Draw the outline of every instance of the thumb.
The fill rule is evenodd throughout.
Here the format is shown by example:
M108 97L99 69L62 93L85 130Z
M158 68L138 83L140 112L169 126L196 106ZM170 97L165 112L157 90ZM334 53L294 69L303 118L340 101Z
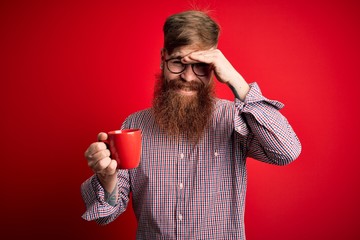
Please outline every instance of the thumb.
M97 136L98 141L102 141L107 139L108 137L108 135L106 133L102 132L100 132Z

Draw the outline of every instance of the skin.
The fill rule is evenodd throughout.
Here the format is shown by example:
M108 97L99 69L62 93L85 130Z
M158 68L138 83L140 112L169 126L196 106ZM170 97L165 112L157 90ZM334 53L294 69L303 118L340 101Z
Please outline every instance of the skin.
M211 65L217 80L222 83L227 84L231 89L236 97L243 101L245 98L250 88L244 78L236 70L226 58L219 49L215 48L205 49L201 49L195 46L186 46L175 49L173 53L169 55L164 48L161 52L161 66L164 66L166 59L181 56L181 60L184 64L188 64L200 62L206 63ZM103 142L93 142L85 152L85 158L87 159L88 165L96 174L99 180L106 192L106 200L109 204L114 205L118 196L117 187L116 189L117 181L116 170L117 162L110 158L110 151L108 150ZM205 84L208 84L212 79L212 73L207 76L201 77L196 76L192 70L189 64L184 71L180 75L181 79L185 81L201 81ZM167 67L163 67L165 79L169 81L178 77L180 74L174 74L168 71ZM185 97L197 94L197 92L189 89L182 89L178 92ZM102 132L98 134L98 141L107 140L107 134Z
M198 49L197 47L187 46L180 48L176 49L173 54L169 55L167 54L166 50L162 50L161 54L161 58L162 62L166 59L174 57L183 56L182 61L184 64L188 64L201 62L209 64L212 66L214 74L219 82L226 84L230 87L236 97L243 101L245 98L249 90L249 86L243 77L236 70L226 58L219 49L215 48L211 48L207 50ZM196 81L200 80L205 83L211 81L211 75L199 78L192 71L188 65L184 72L181 73L181 79L188 81ZM172 79L179 74L173 74L167 71L166 67L164 73L166 79Z

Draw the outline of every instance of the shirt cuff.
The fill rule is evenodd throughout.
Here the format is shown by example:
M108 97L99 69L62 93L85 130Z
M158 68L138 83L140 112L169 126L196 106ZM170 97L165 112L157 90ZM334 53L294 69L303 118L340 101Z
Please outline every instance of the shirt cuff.
M242 113L249 114L253 115L258 122L263 125L266 125L266 121L264 121L264 114L268 115L272 115L276 111L281 110L284 106L284 104L280 102L275 100L271 100L263 96L261 91L257 83L249 83L250 89L243 102L237 98L235 100L235 106L238 113L235 118L234 122L236 131L240 133L240 134L244 136L249 134L249 128L244 120L241 116Z
M83 183L81 187L82 196L84 200L86 206L86 210L82 217L84 220L90 221L109 216L117 211L117 207L112 206L105 201L105 190L101 185L96 174Z
M284 107L284 104L280 102L275 100L271 100L263 96L261 91L257 83L255 82L249 84L250 88L249 92L246 96L244 101L239 100L241 99L236 98L235 100L235 104L238 109L242 112L246 112L250 110L251 108L251 104L255 103L264 102L271 105L278 110L279 110Z

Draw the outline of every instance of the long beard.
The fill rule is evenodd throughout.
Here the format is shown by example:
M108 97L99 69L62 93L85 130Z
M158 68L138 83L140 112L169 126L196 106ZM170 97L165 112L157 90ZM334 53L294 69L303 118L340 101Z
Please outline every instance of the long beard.
M214 106L214 84L210 80L210 84L206 85L199 81L194 81L188 82L184 81L179 78L170 80L169 81L165 80L162 73L158 78L154 93L153 108L155 119L158 125L170 136L177 136L182 135L192 141L199 141L210 121ZM188 89L195 90L197 93L191 96L182 96L177 92L181 89Z

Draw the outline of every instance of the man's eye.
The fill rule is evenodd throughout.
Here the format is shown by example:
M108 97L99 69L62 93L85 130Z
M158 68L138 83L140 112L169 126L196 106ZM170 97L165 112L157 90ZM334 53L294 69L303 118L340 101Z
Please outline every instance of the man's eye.
M198 67L204 68L209 67L209 64L205 63L196 63L195 65Z
M179 60L174 60L176 61L172 61L172 64L178 65L182 65L182 62Z

